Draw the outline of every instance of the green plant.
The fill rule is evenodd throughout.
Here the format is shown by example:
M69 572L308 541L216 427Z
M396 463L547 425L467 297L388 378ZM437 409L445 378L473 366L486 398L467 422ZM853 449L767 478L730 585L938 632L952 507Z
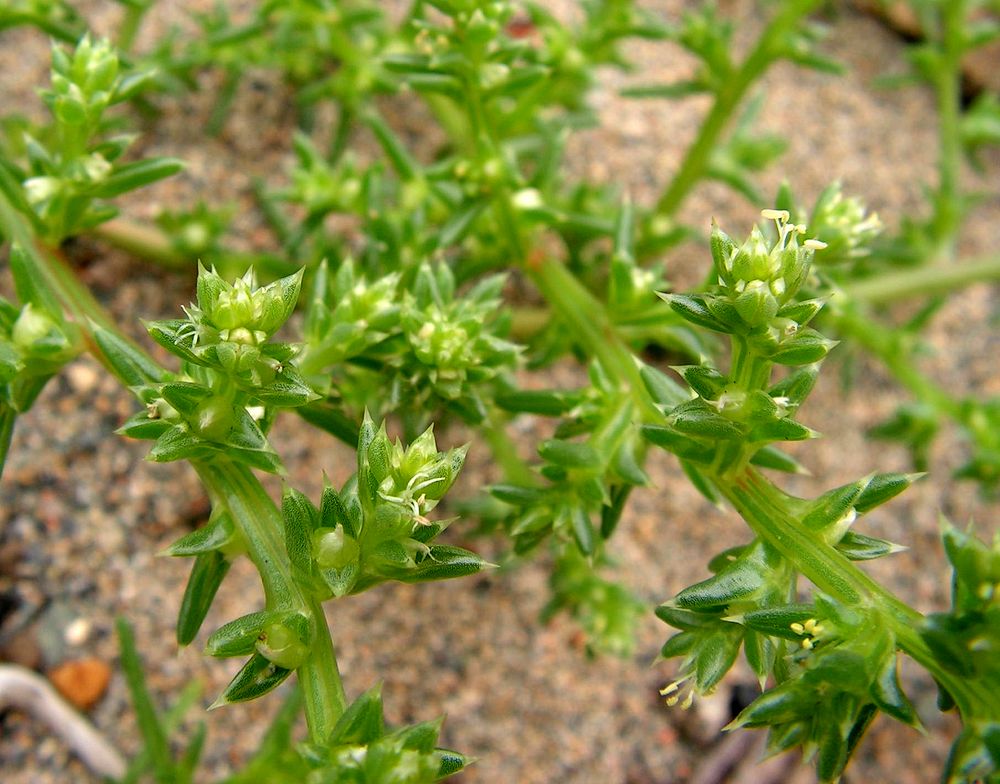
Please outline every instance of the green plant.
M975 21L978 2L915 2L928 37L912 59L939 99L941 154L929 216L906 222L899 236L882 240L879 221L834 184L806 212L786 185L743 244L712 227L712 271L696 291L674 293L653 260L702 231L680 223L680 208L698 182L713 178L754 203L763 201L753 175L780 155L784 141L751 131L762 104L749 96L768 68L781 60L833 72L839 68L821 53L816 0L778 2L745 57L733 56L732 27L711 5L667 26L627 0L590 0L572 25L537 4L470 0L417 1L397 24L373 2L260 3L247 23L233 23L224 5L196 20L202 34L187 41L172 32L146 53L130 51L150 3L129 3L116 46L84 35L72 53L54 44L48 126L8 123L0 150L0 233L7 244L18 303L0 301L0 467L18 414L31 406L45 382L82 350L90 351L138 400L121 434L151 441L149 460L190 462L212 501L208 523L171 545L166 554L195 559L175 630L179 645L193 643L233 560L246 554L261 575L264 608L223 625L207 638L207 653L246 661L214 707L259 698L296 672L298 687L248 768L229 780L432 782L462 769L468 759L437 747L439 722L386 731L378 686L349 703L322 606L388 581L419 582L471 575L490 566L474 552L434 541L448 525L431 514L464 465L465 447L439 452L430 426L457 419L491 449L503 478L465 506L489 529L503 531L518 558L547 546L553 554L551 613L567 610L585 627L590 652L629 654L645 606L611 578L608 545L633 493L650 484L645 465L650 445L671 452L699 492L741 514L754 539L725 549L708 564L713 576L678 593L656 613L676 630L661 655L681 658L679 678L662 691L670 705L713 691L742 651L765 691L731 725L768 728L773 752L802 746L823 781L835 781L876 713L920 726L897 674L899 651L921 664L940 685L942 707L957 706L965 724L945 771L946 781L998 780L1000 723L997 595L1000 549L946 525L944 543L955 573L952 611L923 617L851 563L896 553L897 545L852 530L854 521L906 489L916 474L874 474L807 500L783 491L762 470L797 473L802 467L781 445L817 435L795 419L835 341L878 358L916 400L876 432L908 443L921 466L938 423L951 418L966 430L975 452L961 474L994 491L999 456L996 401L956 398L924 376L914 359L919 335L948 290L1000 276L997 257L955 265L960 223L971 202L958 183L962 154L998 140L996 104L985 97L963 118L958 110L961 56L1000 33ZM157 227L118 221L109 200L180 170L173 158L123 162L131 137L111 135L113 105L162 106L206 71L224 74L210 129L220 132L246 65L279 71L300 112L287 186L257 185L254 194L273 232L274 251L254 255L228 248L226 209L208 204L162 213ZM652 205L635 204L604 184L566 177L566 138L590 120L586 99L598 66L628 67L622 44L633 37L674 39L700 62L691 80L627 89L636 98L711 96L711 108L679 167ZM194 301L179 318L146 323L149 336L172 357L169 368L122 334L59 255L62 240L87 232L172 269L198 267ZM318 505L287 484L278 507L253 471L285 474L269 436L284 408L357 449L357 473L339 489L326 483ZM191 781L201 747L200 733L177 760L166 738L193 696L159 717L143 684L134 643L122 624L123 662L145 743L126 780ZM433 156L412 151L384 108L386 95L417 93L437 123ZM568 355L587 370L577 389L524 388L516 370L543 368ZM34 4L0 22L32 25L72 41L64 4ZM526 462L507 426L523 413L550 418L555 427ZM932 301L901 329L875 317L875 305L928 294ZM301 698L309 739L293 753L289 732ZM314 114L329 101L337 118L326 140L314 131ZM511 279L531 283L538 296L504 307ZM676 358L672 376L641 353L651 346ZM378 143L373 160L350 148L359 132ZM334 216L351 216L358 231L346 236L327 229ZM385 418L396 422L408 446L387 436Z

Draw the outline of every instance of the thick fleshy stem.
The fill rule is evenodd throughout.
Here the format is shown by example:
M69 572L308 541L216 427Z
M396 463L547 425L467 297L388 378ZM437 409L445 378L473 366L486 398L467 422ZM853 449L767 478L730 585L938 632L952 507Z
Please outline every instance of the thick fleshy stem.
M924 616L900 600L849 561L845 556L803 527L787 507L785 494L754 469L748 469L735 480L716 479L719 489L756 534L773 547L803 575L828 595L848 605L867 607L876 611L890 628L900 649L924 667L948 692L959 707L965 721L995 715L995 705L991 705L991 695L1000 693L1000 682L985 690L942 667L918 632Z
M213 499L226 507L232 516L247 546L249 556L257 568L261 578L269 608L295 609L308 617L314 635L308 659L297 669L311 740L316 743L324 743L347 705L346 698L329 630L321 603L301 591L294 581L282 534L283 520L280 512L262 486L247 467L228 462L205 463L197 462L194 466Z

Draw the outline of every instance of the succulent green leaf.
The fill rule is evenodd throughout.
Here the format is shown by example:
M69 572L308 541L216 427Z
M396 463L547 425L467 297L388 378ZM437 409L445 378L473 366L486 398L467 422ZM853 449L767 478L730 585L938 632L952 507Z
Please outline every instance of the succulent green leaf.
M729 383L729 379L713 368L706 365L694 365L690 366L676 366L672 368L683 377L690 387L702 398L714 400L723 392Z
M811 299L802 301L794 302L789 303L778 310L777 315L780 318L786 318L795 322L800 326L805 326L816 316L826 303L825 299Z
M596 534L589 513L585 507L579 505L568 508L567 514L574 539L581 552L585 555L593 555L596 545Z
M711 503L717 506L721 505L721 496L713 481L699 468L690 460L682 457L679 462L685 474L699 492Z
M462 548L444 545L431 545L425 558L413 568L393 576L393 579L408 583L415 583L448 579L475 574L491 565L478 555Z
M99 349L118 377L128 386L137 387L159 383L164 379L164 370L152 361L147 355L116 333L96 325L91 327L94 339Z
M318 523L320 528L335 528L339 525L343 527L348 536L357 539L359 533L355 528L354 523L345 503L339 492L331 485L327 483L324 487L321 500Z
M241 409L237 414L236 423L226 438L225 450L228 454L252 467L272 473L281 474L284 470L280 458L267 441L259 426L246 409Z
M282 515L284 522L284 534L286 550L293 568L304 583L308 586L313 567L312 537L318 522L318 512L305 495L291 487L285 487L282 499Z
M653 425L641 425L640 432L645 439L685 459L709 465L714 459L715 455L715 449L691 438L670 427Z
M328 743L332 745L367 745L381 738L384 734L383 707L381 695L381 683L378 683L360 696L351 704L340 718L331 733Z
M887 714L900 721L915 727L920 727L920 721L912 704L902 689L898 678L896 653L892 653L885 660L871 686L871 696L878 708Z
M218 551L199 553L194 563L181 604L176 625L176 633L178 644L182 646L190 644L198 633L217 592L230 567L230 561Z
M687 631L683 631L670 637L662 647L660 653L660 658L667 659L688 655L693 650L700 639L699 635L695 633Z
M834 546L850 560L870 560L903 551L905 547L889 541L860 534L854 531L848 531Z
M826 492L812 503L810 509L802 518L803 525L812 530L822 530L843 520L850 515L853 521L854 504L861 494L869 480L865 478Z
M789 405L796 408L801 405L813 389L819 373L819 364L810 364L796 369L770 388L769 393L775 399L784 398Z
M801 624L816 615L816 608L809 604L792 604L776 607L770 607L752 611L744 614L743 621L749 628L772 637L777 637L798 642L802 639L802 635L792 629L792 624Z
M743 648L745 657L749 666L756 676L762 689L773 668L777 653L775 643L767 636L748 628L744 630L743 641Z
M148 460L155 462L168 462L183 459L194 459L206 456L211 450L210 444L202 439L190 433L186 427L175 425L158 437L147 456Z
M671 408L688 400L690 396L685 389L675 381L654 367L644 364L640 369L640 377L648 393L658 405Z
M706 301L706 297L702 295L690 295L666 293L659 293L660 297L669 304L672 310L686 320L699 326L715 331L725 333L730 333L734 330L729 323L721 320L711 312Z
M226 512L214 514L207 524L182 537L165 549L164 554L172 556L196 556L216 550L221 550L232 544L235 537L235 528L231 518Z
M273 611L260 611L243 616L223 625L210 636L206 644L205 652L209 655L215 657L231 657L247 655L253 652L257 641L260 635L266 627L280 618L280 613Z
M735 720L728 725L727 730L742 727L761 727L793 721L803 714L811 711L814 706L810 694L803 690L799 681L791 679L765 692L739 714Z
M555 465L569 469L598 470L603 467L603 460L600 454L589 444L580 442L572 442L560 439L550 439L541 443L538 449L539 455L545 460Z
M674 429L684 434L714 440L731 440L743 438L744 433L740 425L717 412L703 400L696 399L677 406L669 413L668 420Z
M701 641L695 649L695 679L698 691L702 693L710 692L721 680L732 666L739 652L743 636L743 628L737 623L721 622L714 633Z
M211 708L216 708L228 704L253 700L271 691L281 684L293 671L282 667L270 661L259 653L254 653L244 666L237 674Z
M300 407L320 398L296 370L286 365L274 380L264 386L254 389L253 395L261 404L285 408Z
M174 382L161 385L159 392L162 398L181 414L187 417L195 415L201 405L209 398L213 396L212 390L200 384L189 382Z
M536 504L545 497L546 492L540 488L509 484L497 484L489 486L488 491L492 496L505 503L517 506L531 506Z
M351 563L341 568L319 569L320 577L330 590L334 597L342 597L352 593L359 579L361 572L359 563Z
M130 438L150 440L156 440L174 426L168 420L150 417L147 411L141 411L131 417L115 432Z
M573 409L579 403L579 394L557 390L516 390L501 393L496 396L495 401L499 407L507 411L518 413L529 413L544 416L561 416Z
M771 354L770 359L774 362L786 365L804 365L817 362L824 358L838 342L826 338L811 328L805 328L795 333L792 337L781 342L776 350Z
M885 503L908 488L911 484L921 478L924 474L918 473L901 474L899 473L875 474L868 482L853 504L859 515L864 514L872 509Z
M808 472L801 463L772 445L766 445L756 451L750 461L754 465L793 474L803 474Z
M817 436L817 432L790 418L774 418L754 425L750 431L749 439L756 442L765 441L798 441L810 439Z
M749 548L738 558L713 576L683 590L674 597L673 602L679 607L702 612L720 610L738 601L744 601L757 597L768 584L768 567L763 545L759 543Z
M615 473L624 481L635 486L646 486L650 485L650 479L640 464L636 454L637 447L631 443L624 443L615 454L612 467Z
M112 198L147 185L177 173L185 168L184 162L178 159L170 158L150 158L115 167L111 174L92 191L92 195L98 198Z
M208 364L205 359L191 348L192 340L187 335L190 330L189 322L185 320L175 319L155 321L146 323L147 332L155 342L183 360L196 365L204 365Z

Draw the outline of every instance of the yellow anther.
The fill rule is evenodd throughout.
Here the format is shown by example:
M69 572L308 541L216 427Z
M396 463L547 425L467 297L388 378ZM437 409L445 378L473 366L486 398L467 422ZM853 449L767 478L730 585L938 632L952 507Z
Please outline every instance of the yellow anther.
M812 636L819 636L824 631L824 627L817 623L814 627L812 631Z
M803 624L795 622L790 624L791 630L797 634L802 635L805 630Z
M675 695L667 698L666 703L670 708L676 706L679 700L679 696Z
M673 682L659 691L659 693L663 696L669 695L678 690L679 686L677 682Z
M817 623L815 619L811 618L804 622L803 629L810 634L814 634Z
M808 239L802 244L805 248L813 250L819 250L823 249L827 247L827 243L814 239Z
M761 216L768 220L773 220L787 222L791 216L787 210L765 209L761 211Z
M812 638L808 638L803 639L801 643L802 648L806 650L812 650L814 645Z
M689 691L682 704L681 705L681 710L686 710L690 708L693 702L694 697L694 693L693 689Z

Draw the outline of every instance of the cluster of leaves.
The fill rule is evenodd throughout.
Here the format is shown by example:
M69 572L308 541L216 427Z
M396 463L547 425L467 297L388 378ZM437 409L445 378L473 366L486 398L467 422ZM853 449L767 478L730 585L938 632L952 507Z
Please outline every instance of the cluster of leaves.
M303 703L299 689L291 689L251 757L239 772L220 780L218 784L250 784L264 780L278 784L333 784L430 784L462 770L469 762L462 754L435 747L442 722L427 722L396 730L385 728L379 685L362 694L346 709L324 744L296 744L294 730ZM203 721L197 724L186 747L178 758L172 750L170 740L200 694L196 683L182 693L168 711L160 713L147 686L131 627L121 620L118 626L122 665L146 749L130 763L121 784L139 781L144 774L151 773L157 781L190 784L205 745L206 733Z
M697 396L675 406L670 398L656 402L670 406L666 425L647 425L643 431L646 439L680 456L689 475L715 499L704 471L722 475L739 473L749 462L781 470L797 470L796 462L769 444L811 438L815 433L792 418L815 383L819 363L835 344L808 326L824 304L820 300L795 298L808 275L814 252L826 246L813 238L800 245L798 238L805 226L790 223L787 211L765 211L765 216L775 220L777 240L771 245L757 226L743 245L738 245L717 227L713 228L711 243L714 271L720 282L718 293L661 295L678 315L698 326L731 336L733 350L731 366L727 375L705 364L675 368ZM773 364L800 368L773 384L769 382ZM646 375L649 392L657 397L659 387L648 370Z
M198 277L197 304L187 308L187 319L153 322L147 327L155 340L183 360L181 375L145 370L124 345L102 330L97 337L123 375L145 376L146 384L133 384L133 391L146 406L120 429L124 435L155 440L149 460L230 461L266 471L281 472L281 463L265 435L277 409L303 406L315 397L294 366L295 346L268 341L292 312L299 293L301 274L257 288L251 272L231 284L203 267ZM304 597L324 599L358 593L386 580L419 582L473 574L486 566L481 558L460 548L431 544L447 525L426 518L453 483L464 461L465 448L439 453L430 429L407 447L389 441L384 424L378 430L366 413L358 437L358 471L341 491L327 485L318 511L300 492L287 488L283 502L284 540L293 579ZM223 703L251 699L275 687L306 659L316 631L297 600L271 595L268 609L237 619L215 633L207 646L213 656L253 655L223 696ZM172 545L167 554L196 558L178 621L178 640L182 645L193 641L233 558L247 551L247 543L227 505L216 505L210 523Z
M0 296L0 475L3 468L13 429L15 416L29 409L47 382L81 350L81 337L78 329L65 319L62 309L48 290L33 279L30 269L25 262L23 249L13 244L10 251L10 266L20 306Z
M359 409L371 408L383 414L401 412L409 432L417 432L442 408L473 424L484 421L496 382L516 366L520 348L500 336L508 323L498 316L504 279L498 275L486 278L458 297L453 273L446 264L421 264L410 277L394 272L368 283L351 261L345 261L332 277L323 263L315 276L305 328L306 346L301 358L301 366L317 388L326 392L326 403L334 402L352 419Z
M289 317L300 293L301 273L257 288L253 269L231 285L213 271L201 269L198 279L197 304L187 308L187 318L149 323L149 333L158 343L183 360L181 374L157 379L159 383L136 390L147 407L124 424L120 431L126 436L156 440L148 458L162 462L183 459L204 459L214 453L269 472L281 472L281 462L264 435L278 409L302 406L317 397L294 367L295 346L268 340Z
M40 29L55 39L68 42L75 42L85 33L86 27L83 18L66 0L10 0L0 10L0 31L18 26L30 26Z
M804 229L789 223L787 213L765 210L765 216L776 218L777 240L770 245L756 227L746 242L738 246L716 227L711 245L719 288L703 295L664 295L670 306L692 322L731 335L732 360L728 375L706 366L678 368L696 396L685 403L664 406L666 424L644 426L644 436L691 464L712 497L723 496L735 504L759 536L751 544L723 551L708 566L715 575L680 592L656 611L659 618L680 631L663 646L663 658L681 657L680 677L662 691L670 704L690 705L696 694L710 694L733 664L741 648L763 687L772 678L774 685L742 712L732 727L769 727L769 750L775 753L800 745L815 761L820 781L836 781L865 730L878 711L917 727L917 715L898 683L896 631L887 620L888 607L864 603L856 605L817 590L811 602L801 603L797 589L798 566L766 532L762 518L784 517L815 549L829 548L830 557L864 561L897 552L897 545L850 530L856 519L905 490L917 475L883 474L866 477L809 500L790 497L753 472L749 464L795 472L797 464L770 446L770 442L808 437L812 432L790 419L811 390L816 372L815 364L771 384L773 364L817 363L829 349L829 342L804 326L821 307L816 300L795 301L794 294L808 277L813 253L824 254L823 242L808 240L800 247L795 236ZM964 559L963 572L977 587L989 580L986 551L966 540L961 542L978 555L952 556L952 561ZM961 637L946 629L965 615L930 619L925 635L962 647ZM936 650L937 666L950 667L946 653ZM971 633L981 646L985 624ZM969 651L964 647L957 661L969 662ZM966 588L957 606L968 600Z
M972 532L963 532L947 524L943 534L946 553L953 569L953 600L950 612L929 614L921 633L924 640L949 670L972 682L998 674L1000 643L1000 536L995 535L991 545L987 545L975 537ZM947 781L981 780L990 782L1000 768L1000 722L993 716L967 723L954 745L944 776ZM955 704L953 696L944 691L940 697L944 708Z
M179 161L167 158L154 158L125 163L121 159L135 138L129 135L108 136L109 121L105 115L109 108L134 96L151 77L151 72L122 72L116 49L106 40L93 41L85 35L70 55L59 45L52 46L52 85L40 94L53 116L50 124L13 141L23 150L27 162L21 167L5 157L3 164L10 176L22 184L24 190L5 187L6 194L22 207L25 200L35 218L35 227L39 235L56 242L109 220L118 212L105 201L175 173L183 166Z

